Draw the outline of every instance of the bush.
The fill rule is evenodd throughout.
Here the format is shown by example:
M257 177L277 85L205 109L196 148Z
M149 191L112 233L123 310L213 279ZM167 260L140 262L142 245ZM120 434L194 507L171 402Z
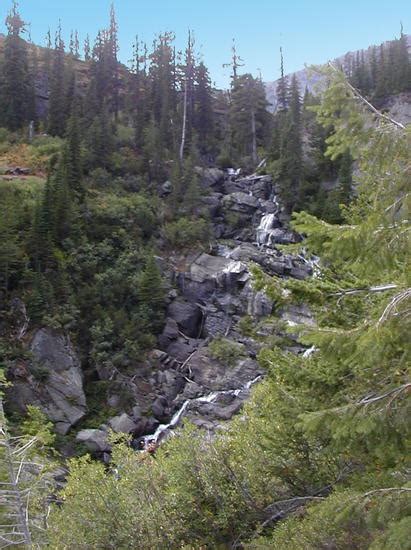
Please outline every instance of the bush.
M181 247L188 246L200 241L207 241L210 235L210 231L208 223L203 218L195 219L183 217L176 221L168 223L163 227L163 235L170 245L174 247Z
M240 344L224 338L217 338L211 342L208 348L211 356L212 357L220 362L225 364L228 366L234 366L238 359L244 356L244 347Z
M35 136L31 144L35 148L37 156L50 156L54 154L59 153L63 143L62 139L58 137L54 137L46 135Z
M9 134L8 130L4 128L0 128L0 144L2 144L9 141Z
M102 168L96 168L90 172L90 179L94 185L100 188L105 188L109 187L113 179L110 173L106 169Z
M216 164L219 168L223 169L227 169L233 166L232 160L228 154L229 153L222 152L216 159Z

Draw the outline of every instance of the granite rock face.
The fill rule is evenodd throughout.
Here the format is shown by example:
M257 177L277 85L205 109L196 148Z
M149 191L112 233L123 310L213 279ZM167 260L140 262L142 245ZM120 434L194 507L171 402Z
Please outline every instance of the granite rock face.
M86 399L83 387L83 377L80 362L75 350L68 336L48 328L42 328L35 332L29 346L32 358L29 362L12 367L13 386L9 394L9 401L12 408L24 413L28 404L32 404L39 407L55 425L57 433L66 434L86 413Z

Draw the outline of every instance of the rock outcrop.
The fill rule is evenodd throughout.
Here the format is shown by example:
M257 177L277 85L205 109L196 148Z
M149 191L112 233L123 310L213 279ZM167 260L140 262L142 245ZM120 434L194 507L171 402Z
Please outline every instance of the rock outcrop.
M98 377L109 382L106 400L107 406L118 414L105 420L104 424L79 431L76 440L105 461L110 450L109 431L131 434L136 448L151 438L160 441L186 417L199 427L213 432L238 412L249 395L252 384L264 374L256 358L262 345L260 337L243 334L240 321L247 316L259 325L259 335L269 335L279 329L270 324L269 317L275 309L285 323L292 326L299 319L312 323L309 311L303 308L279 310L275 302L262 291L253 287L252 267L257 266L269 276L305 278L313 274L313 263L303 257L284 254L276 244L299 242L301 237L287 227L288 218L277 200L277 191L269 176L241 176L216 169L197 169L206 192L202 202L210 213L215 240L209 249L177 258L161 258L161 269L170 282L165 324L155 348L130 376L119 373L113 377L97 369ZM79 361L67 336L49 329L40 329L33 336L30 347L34 359L13 369L14 386L12 390L16 408L22 411L30 403L40 406L56 426L57 431L64 434L85 416L86 404ZM220 342L220 352L211 345L217 338ZM19 323L25 332L24 317L21 313Z
M34 333L29 348L32 355L32 360L13 366L10 375L13 380L13 385L8 394L8 402L11 408L21 413L25 412L27 405L34 405L39 407L55 425L55 429L59 433L64 434L86 415L86 399L83 388L83 378L79 359L67 335L55 331L47 328L41 328Z

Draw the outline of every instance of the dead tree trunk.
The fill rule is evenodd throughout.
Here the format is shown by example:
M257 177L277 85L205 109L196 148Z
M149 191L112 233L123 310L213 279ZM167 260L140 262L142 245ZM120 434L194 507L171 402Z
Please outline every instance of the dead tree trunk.
M15 546L28 549L32 548L31 536L28 523L27 507L25 503L25 499L19 487L18 477L22 467L22 460L24 463L24 457L17 457L7 430L2 401L0 397L0 472L4 481L0 481L0 509L4 509L4 513L0 517L0 548Z

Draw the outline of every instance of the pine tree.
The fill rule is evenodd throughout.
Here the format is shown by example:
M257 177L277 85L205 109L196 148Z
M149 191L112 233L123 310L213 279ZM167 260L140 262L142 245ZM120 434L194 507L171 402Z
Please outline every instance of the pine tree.
M91 52L90 39L88 33L84 41L83 52L84 50L84 59L86 62L90 60L91 58Z
M288 107L281 132L280 153L280 169L279 180L281 192L281 196L285 206L290 213L298 201L300 189L302 183L303 173L302 138L301 101L297 78L294 74L293 76L287 101Z
M119 103L119 87L120 83L119 78L119 66L117 57L119 49L118 42L118 27L114 5L112 2L110 9L110 24L108 32L108 37L109 53L108 58L110 83L109 90L111 98L111 108L115 118L117 121L120 106Z
M82 181L82 165L81 152L80 133L78 113L78 107L76 103L73 106L72 113L67 125L66 141L63 153L63 177L67 186L81 202L84 200L84 187Z
M210 147L214 132L214 124L215 126L213 107L213 94L208 70L202 61L197 68L196 73L195 104L194 124L198 139L200 151L205 152Z
M48 130L51 135L64 136L65 132L67 116L65 96L65 58L64 43L62 38L61 25L60 24L55 38L55 45L53 53L53 60L50 81L50 94L48 120Z
M154 49L150 56L150 68L149 73L150 85L151 108L155 123L159 129L159 134L161 142L159 145L161 150L167 149L171 151L175 149L175 137L171 123L171 121L176 119L176 110L177 104L176 100L175 79L175 54L173 46L174 36L172 33L163 33L154 43Z
M194 37L191 31L189 31L187 45L185 53L185 65L181 68L182 72L183 103L182 110L182 125L180 146L179 153L180 162L184 161L183 160L185 149L190 147L192 136L194 113L194 91L195 71L194 48Z
M231 96L230 117L233 136L233 142L240 156L249 156L253 165L256 165L258 160L257 147L264 142L265 132L268 121L268 115L266 109L267 104L264 87L260 80L253 78L251 74L245 74L237 77L232 86Z
M149 330L156 332L161 329L164 317L164 307L165 303L164 288L162 277L154 256L151 253L147 258L145 266L141 273L138 284L138 295L140 304L139 307L143 316L147 316Z
M276 96L277 94L277 111L281 112L286 111L288 107L289 91L289 87L288 78L285 74L284 67L284 60L283 55L282 48L280 48L280 57L281 61L280 72L280 78L277 85Z
M0 217L0 288L7 294L11 286L14 277L21 267L22 261L22 253L21 240L17 229L18 217L18 204L7 195L0 199L1 216Z
M34 86L30 76L28 57L28 50L27 43L20 37L26 31L26 24L22 19L18 10L18 2L14 0L10 11L6 19L6 24L8 32L4 42L3 55L3 61L1 66L0 85L0 100L2 107L0 111L0 124L12 130L18 130L33 119L34 91Z

